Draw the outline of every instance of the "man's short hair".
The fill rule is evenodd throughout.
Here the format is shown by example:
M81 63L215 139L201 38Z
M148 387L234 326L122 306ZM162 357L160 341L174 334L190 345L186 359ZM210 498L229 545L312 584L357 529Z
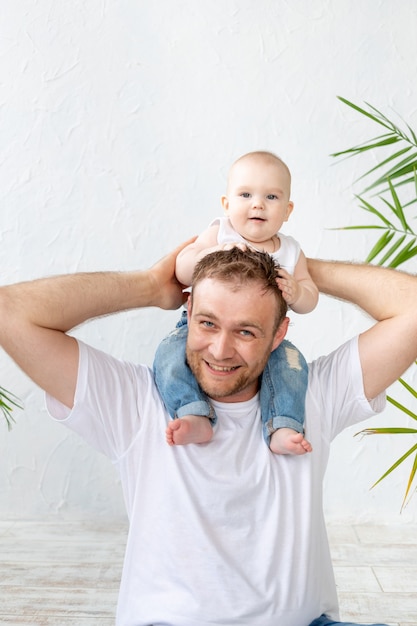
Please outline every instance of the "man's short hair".
M228 250L219 250L205 255L195 266L192 278L193 289L204 279L208 278L231 284L231 289L240 287L252 283L258 283L265 293L271 293L275 296L277 303L277 308L274 329L274 333L287 315L288 307L276 282L278 266L269 253L261 252L248 247L244 250L236 246Z

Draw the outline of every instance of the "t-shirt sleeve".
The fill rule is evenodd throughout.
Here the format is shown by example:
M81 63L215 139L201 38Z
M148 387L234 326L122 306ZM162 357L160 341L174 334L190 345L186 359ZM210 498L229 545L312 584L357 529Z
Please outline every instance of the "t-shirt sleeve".
M153 381L152 373L148 367L124 362L79 341L79 367L74 406L70 409L46 393L46 407L52 418L59 421L77 433L91 445L114 461L118 460L128 449L140 431L143 417L146 413L150 397L157 394Z
M329 431L329 439L331 440L345 428L375 415L383 410L386 404L386 394L382 393L370 401L365 397L357 336L341 346L329 355L319 358L309 366L309 386L313 393L313 399L316 403L316 410L325 418Z

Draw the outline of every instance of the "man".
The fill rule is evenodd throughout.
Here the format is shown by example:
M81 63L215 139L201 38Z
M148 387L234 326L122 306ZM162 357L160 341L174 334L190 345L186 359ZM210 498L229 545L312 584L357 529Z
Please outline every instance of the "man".
M42 280L0 289L0 338L5 349L38 385L47 390L49 411L109 457L119 468L130 524L116 626L326 626L338 619L337 599L322 511L322 483L331 441L343 428L384 408L384 389L398 378L417 356L417 283L414 277L388 269L309 260L309 270L320 291L358 304L378 322L373 327L310 366L306 410L306 435L313 444L313 453L301 457L273 455L263 443L258 396L258 379L269 353L285 337L288 321L280 312L280 299L269 255L236 249L208 254L197 266L189 308L188 362L214 404L218 418L212 441L205 445L167 446L164 439L167 417L148 367L118 361L69 337L65 332L90 318L138 307L178 308L185 297L174 276L175 259L182 246L145 272L83 274Z

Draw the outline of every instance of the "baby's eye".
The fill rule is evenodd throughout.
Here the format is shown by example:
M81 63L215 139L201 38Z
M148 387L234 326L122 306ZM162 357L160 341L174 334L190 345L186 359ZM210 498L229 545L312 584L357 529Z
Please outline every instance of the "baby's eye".
M271 200L278 199L278 196L274 194L268 194L267 197L268 200Z
M242 192L241 195L241 197L245 198L249 198L250 196L249 192Z

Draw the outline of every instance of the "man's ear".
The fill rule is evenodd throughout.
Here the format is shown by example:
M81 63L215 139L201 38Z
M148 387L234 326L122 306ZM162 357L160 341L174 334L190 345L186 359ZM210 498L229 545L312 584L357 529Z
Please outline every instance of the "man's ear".
M221 203L223 208L225 212L227 212L229 207L229 202L227 196L223 195L221 198Z
M187 323L189 324L191 318L192 308L192 294L190 293L187 300Z
M290 318L289 317L285 317L278 328L275 334L272 347L271 352L277 348L281 343L284 339L287 333L290 320Z

